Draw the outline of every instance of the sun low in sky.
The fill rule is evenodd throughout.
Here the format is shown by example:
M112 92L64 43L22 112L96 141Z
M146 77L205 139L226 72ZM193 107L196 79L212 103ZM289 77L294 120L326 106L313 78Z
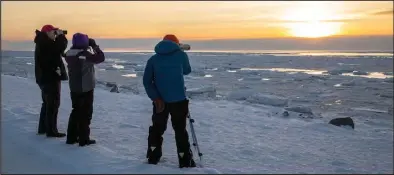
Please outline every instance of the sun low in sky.
M87 2L75 1L66 1L16 2L6 1L1 3L2 40L30 40L34 35L34 30L45 24L51 24L67 30L71 33L83 32L97 38L157 38L169 33L173 33L184 39L192 40L231 39L275 38L290 37L300 37L315 38L340 35L341 36L393 35L393 2L373 2L363 1L359 2L349 1L323 1L319 2L303 1L280 1L276 2L264 1L257 2L235 1L199 2L195 1L183 2L179 1L157 2L128 1L109 2L91 1Z
M289 24L285 25L288 29L288 33L290 36L315 38L320 37L324 37L339 34L341 33L341 28L345 22L330 22L326 20L331 20L337 18L341 21L341 16L338 16L337 11L338 9L333 8L325 7L326 4L320 3L319 2L315 3L307 2L307 4L299 4L294 6L294 10L289 10L285 12L281 18L284 21L288 21Z

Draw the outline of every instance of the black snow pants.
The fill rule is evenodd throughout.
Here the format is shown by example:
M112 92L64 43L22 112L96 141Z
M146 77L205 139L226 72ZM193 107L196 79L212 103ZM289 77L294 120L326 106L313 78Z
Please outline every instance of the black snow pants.
M175 134L175 138L177 149L179 164L180 167L194 167L195 165L192 152L190 148L189 137L186 128L187 117L189 112L188 108L189 104L188 100L172 103L165 103L165 108L163 112L159 113L155 113L155 106L153 102L152 126L149 127L148 146L147 152L147 156L149 163L154 164L158 163L162 155L162 148L163 138L162 136L167 128L167 123L170 113L171 117L172 126L174 130Z
M71 92L72 108L73 108L69 118L68 124L67 135L67 141L71 141L71 142L79 140L79 143L84 142L89 140L90 132L90 125L92 117L93 111L93 106L94 90L91 90L91 91L79 93L75 92Z
M50 136L58 134L57 123L58 114L58 110L60 105L60 97L61 85L60 81L55 81L57 82L49 83L44 85L40 85L42 100L42 104L38 128L38 134L45 134L45 132L47 136Z

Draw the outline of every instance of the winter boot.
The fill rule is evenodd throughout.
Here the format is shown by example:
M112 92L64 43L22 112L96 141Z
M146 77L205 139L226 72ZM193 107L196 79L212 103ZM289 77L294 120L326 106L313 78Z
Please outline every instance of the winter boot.
M61 138L66 136L66 134L64 133L58 133L50 134L52 133L48 134L47 132L46 136L49 137L54 137Z
M79 138L75 139L68 139L66 140L66 144L74 144L79 142L78 139Z
M83 147L83 146L87 145L96 144L96 141L92 139L87 140L83 141L84 140L79 141L79 146Z
M179 167L180 168L189 168L196 167L195 161L193 160L193 156L191 152L187 153L178 153Z
M149 149L148 147L147 153L148 163L151 164L156 164L160 161L162 154L162 149L160 146L159 148L155 147L150 147Z
M148 147L146 157L148 159L148 163L151 164L156 164L160 161L162 154L162 147L163 139L164 138L160 137L157 139L155 144L152 144L152 141L156 141L152 139L153 135L153 129L151 125L149 128L148 145Z

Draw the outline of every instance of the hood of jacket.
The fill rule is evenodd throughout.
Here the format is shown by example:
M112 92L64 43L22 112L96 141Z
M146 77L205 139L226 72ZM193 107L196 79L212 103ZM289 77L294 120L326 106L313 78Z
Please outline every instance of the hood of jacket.
M36 33L36 35L34 39L34 43L39 44L43 44L50 43L51 41L51 40L47 35L45 32L41 32L37 30L35 31Z
M178 44L177 44L174 42L165 40L160 42L155 46L155 52L160 55L169 55L176 52L181 50L181 49Z

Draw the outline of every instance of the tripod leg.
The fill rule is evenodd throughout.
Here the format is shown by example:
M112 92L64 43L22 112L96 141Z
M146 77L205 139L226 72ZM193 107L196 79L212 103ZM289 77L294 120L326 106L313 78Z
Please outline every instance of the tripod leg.
M202 162L202 155L203 155L200 151L197 139L194 128L193 124L194 120L192 118L191 120L190 113L188 116L190 125L191 133L192 133L193 145L197 151L198 153L198 155L200 159L200 163L201 167L203 167Z

